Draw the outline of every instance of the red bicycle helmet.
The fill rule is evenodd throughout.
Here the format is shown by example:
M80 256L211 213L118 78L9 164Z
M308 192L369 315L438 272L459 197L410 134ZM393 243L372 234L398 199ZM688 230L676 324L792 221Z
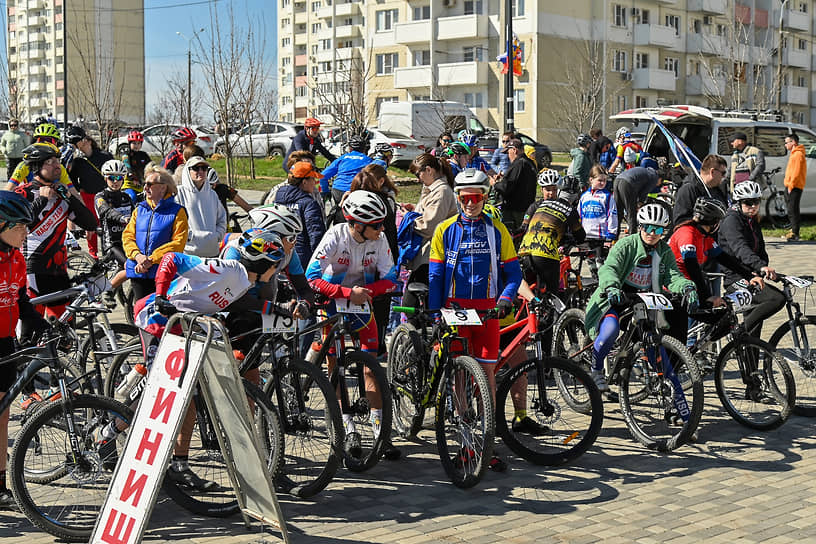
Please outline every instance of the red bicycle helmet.
M128 134L127 141L130 142L143 142L144 138L143 134L139 131L133 130L135 131L130 131Z
M307 128L318 128L321 126L321 122L316 118L312 117L310 117L304 120L304 127Z
M191 129L187 127L181 127L172 133L172 142L175 144L184 143L195 140L197 136L195 132Z

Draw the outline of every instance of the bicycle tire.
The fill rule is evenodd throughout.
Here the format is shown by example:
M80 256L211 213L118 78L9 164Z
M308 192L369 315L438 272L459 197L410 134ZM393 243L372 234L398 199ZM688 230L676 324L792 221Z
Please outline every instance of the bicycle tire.
M93 395L83 395L72 398L71 402L78 442L82 447L82 458L77 462L73 462L63 413L65 400L50 403L39 410L19 432L11 453L10 482L19 508L33 524L53 536L70 541L85 542L89 540L113 474L112 466L105 466L105 461L116 463L117 451L123 451L127 429L117 436L116 449L106 457L101 457L95 442L95 432L116 417L126 422L132 421L133 413L128 407L111 399ZM60 474L42 483L35 482L27 476L26 468L41 462L64 466L65 470L54 471ZM82 494L81 498L63 499L72 489Z
M793 410L796 397L795 384L792 372L787 364L773 349L767 342L744 335L724 346L715 365L714 379L718 396L725 410L738 422L747 427L758 430L769 430L777 428L785 422ZM741 364L753 361L757 361L757 368L747 379L741 370Z
M134 338L125 344L122 348L123 352L116 354L107 369L105 377L104 390L104 395L111 398L127 403L129 401L116 393L116 389L122 381L129 373L136 364L144 364L144 356L142 351L140 338Z
M424 343L419 333L413 325L405 323L400 325L394 330L388 352L387 378L391 389L393 408L392 428L404 438L410 439L416 436L421 429L425 414L425 408L422 402L422 394L427 386L425 372L425 363L430 355L425 348Z
M435 425L437 448L443 468L454 485L461 488L471 488L481 481L491 459L495 434L495 413L487 378L479 363L474 358L467 356L458 356L449 361L450 368L446 369L440 383L436 406Z
M321 369L301 359L279 361L281 371L278 384L272 379L265 384L264 393L277 407L284 433L283 467L276 481L276 489L303 498L312 497L324 489L331 482L339 467L342 456L343 430L340 408L330 382ZM278 393L283 399L283 403L278 402ZM299 396L296 389L302 390Z
M386 375L379 363L371 354L354 349L345 351L346 367L346 385L349 397L354 432L359 433L361 441L361 453L359 457L351 454L343 447L343 455L346 468L353 472L363 472L377 464L386 438L390 437L392 420L392 401ZM370 371L380 391L382 406L379 433L375 438L373 427L370 422L370 400L360 392L365 390L364 371ZM336 366L332 372L330 381L333 389L337 390L338 382L338 371ZM346 439L348 439L348 423L343 419Z
M564 311L554 325L553 336L552 354L571 361L585 372L590 373L592 366L592 349L583 349L590 343L590 339L585 330L585 314L583 310L573 308ZM591 409L591 405L586 402L587 398L575 396L571 392L572 384L565 382L560 374L556 374L555 378L565 402L572 409L586 414Z
M134 339L139 339L139 329L133 325L125 323L109 323L111 331L115 336L116 346L112 345L100 322L93 325L100 330L95 330L96 344L96 349L105 352L109 352L122 347ZM87 365L93 363L90 351L91 347L91 342L90 335L84 335L81 340L78 360L78 364L83 371L87 371ZM100 360L104 376L107 367L112 363L112 356L100 356Z
M196 421L190 446L189 463L191 470L200 477L210 481L215 481L219 490L198 491L172 484L164 488L168 495L183 508L195 514L218 518L231 516L239 512L239 507L218 443L211 438L201 438L201 421ZM267 461L267 468L273 481L277 478L282 464L283 436L280 420L276 408L258 387L244 379L243 384L247 395L254 404L253 421ZM167 477L164 482L169 482Z
M529 359L514 368L500 385L496 394L496 433L513 452L530 462L539 465L561 465L577 458L588 450L598 437L603 421L603 402L600 392L589 374L571 361L557 357L550 357L543 360ZM524 387L526 400L527 416L548 428L548 432L540 436L512 431L515 412L511 391L516 384ZM562 384L569 384L570 398L583 400L580 404L583 410L573 410L567 401ZM543 372L546 400L540 399L537 381L540 372Z
M681 386L685 395L689 419L683 420L673 400L675 387L662 371L655 373L648 362L642 365L628 364L621 370L619 402L626 423L632 437L637 441L648 448L663 452L673 451L687 442L698 427L704 404L704 388L700 372L685 346L677 340L668 336L661 336L660 345L665 349L676 372L682 372L687 376L688 386ZM644 354L643 348L636 345L635 353L638 360Z
M788 213L787 203L783 194L781 191L773 194L766 200L765 207L766 216L773 226L774 228L781 229L789 228L791 225Z
M786 321L775 331L768 342L771 347L788 363L794 378L796 393L796 399L793 411L798 415L808 417L816 417L816 349L813 345L816 341L816 318L809 316L803 316L799 321L800 325L799 336L804 335L808 341L808 349L800 351L795 347L791 333L790 322Z
M74 277L81 274L85 274L89 272L96 261L90 254L85 251L69 251L66 257L65 263L66 269L70 278Z

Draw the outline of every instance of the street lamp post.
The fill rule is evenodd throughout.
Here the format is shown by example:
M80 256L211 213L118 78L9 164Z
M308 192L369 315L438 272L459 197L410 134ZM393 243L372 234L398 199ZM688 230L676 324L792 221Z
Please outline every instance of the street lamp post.
M194 32L189 39L180 31L175 32L177 35L188 41L187 56L187 104L186 125L188 126L192 124L191 117L192 117L191 110L191 44L192 40L200 33L206 30L202 27Z

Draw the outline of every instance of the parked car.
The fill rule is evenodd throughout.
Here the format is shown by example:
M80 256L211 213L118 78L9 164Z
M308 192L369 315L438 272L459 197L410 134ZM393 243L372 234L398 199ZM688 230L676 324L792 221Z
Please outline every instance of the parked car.
M370 148L372 152L378 143L389 143L392 147L394 152L391 164L395 166L405 168L419 155L425 151L425 147L418 141L408 136L393 132L380 130L376 128L370 128L367 130L371 133ZM333 138L327 142L327 149L336 156L340 156L346 152L346 147L345 143L347 139L345 132L335 132Z
M303 129L303 125L275 121L277 122L260 122L252 123L242 128L238 133L229 135L233 156L250 156L250 150L252 156L258 157L277 156L284 156L291 144L292 139ZM226 141L224 136L219 136L215 142L215 151L222 154L226 151Z
M173 147L171 133L184 125L174 124L161 124L148 127L141 131L144 136L143 151L152 156L165 156ZM116 156L121 156L128 152L129 145L127 139L127 133L112 139L108 147L108 151ZM206 156L212 154L213 145L212 142L212 134L204 134L198 131L199 125L192 127L197 135L196 144L200 146L204 151Z
M523 133L516 133L525 146L529 145L534 147L536 151L536 162L539 169L549 167L552 162L552 153L549 147L536 141L532 138ZM488 160L491 158L498 145L498 136L479 137L478 148L480 156Z

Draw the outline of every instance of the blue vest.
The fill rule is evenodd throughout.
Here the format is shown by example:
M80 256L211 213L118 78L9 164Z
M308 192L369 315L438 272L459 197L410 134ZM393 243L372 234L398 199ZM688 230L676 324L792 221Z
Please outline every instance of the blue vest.
M148 256L157 248L171 241L173 233L173 226L178 213L183 208L172 196L161 200L155 208L151 208L147 201L140 202L136 208L135 241L141 253ZM126 266L127 277L144 278L154 278L158 267L158 263L154 264L145 274L135 272L136 261L132 259L127 259Z

